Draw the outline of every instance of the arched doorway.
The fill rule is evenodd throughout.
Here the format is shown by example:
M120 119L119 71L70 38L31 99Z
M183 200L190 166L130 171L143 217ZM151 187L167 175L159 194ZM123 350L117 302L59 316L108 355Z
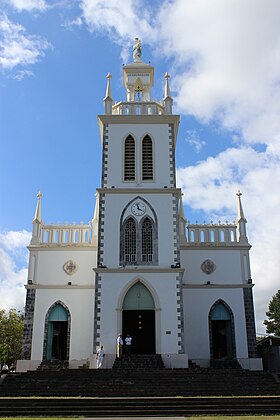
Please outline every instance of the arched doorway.
M46 317L46 334L45 357L48 360L69 360L69 345L70 315L68 310L60 303L55 303L50 309Z
M235 358L236 356L235 340L234 323L233 315L231 310L227 304L221 300L218 300L212 307L209 313L209 323L210 343L211 359L225 359L229 360Z
M155 305L154 300L149 290L139 281L130 288L125 297L123 302L122 325L123 338L129 333L132 337L132 344L131 353L138 354L155 354Z

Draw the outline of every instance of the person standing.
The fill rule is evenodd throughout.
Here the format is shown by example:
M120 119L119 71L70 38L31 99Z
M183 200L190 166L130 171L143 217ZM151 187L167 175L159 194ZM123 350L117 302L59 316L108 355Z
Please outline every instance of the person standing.
M97 368L100 369L102 365L103 361L104 356L105 358L105 353L103 349L103 346L101 346L101 348L97 350L96 355L97 364Z
M125 339L126 350L126 354L129 355L130 355L131 351L132 338L128 333Z
M9 368L7 364L6 363L5 361L2 367L1 373L4 374L9 373Z
M120 333L117 338L117 358L120 358L122 356L122 352L123 344L122 336Z

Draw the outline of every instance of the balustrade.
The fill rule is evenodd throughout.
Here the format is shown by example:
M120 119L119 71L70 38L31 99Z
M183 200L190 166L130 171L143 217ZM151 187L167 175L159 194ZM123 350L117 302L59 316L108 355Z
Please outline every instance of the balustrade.
M221 224L215 225L217 224L188 224L187 229L187 243L198 243L202 244L205 243L220 244L237 243L237 234L236 232L237 228L236 224Z
M155 101L147 102L139 102L137 101L133 102L119 102L112 106L112 114L115 115L158 115L165 114L165 109L163 105Z
M60 225L62 224L55 225L51 224L49 225L42 225L41 230L41 244L58 244L63 245L76 244L83 245L94 244L97 242L97 238L92 234L92 224L71 224Z

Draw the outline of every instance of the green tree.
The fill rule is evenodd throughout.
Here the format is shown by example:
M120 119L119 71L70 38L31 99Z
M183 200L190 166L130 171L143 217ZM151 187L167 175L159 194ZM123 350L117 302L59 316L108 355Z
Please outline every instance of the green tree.
M266 327L266 332L268 333L272 333L278 336L280 336L280 290L278 290L278 292L274 295L273 295L268 307L268 311L266 312L266 316L269 318L263 322Z
M17 360L21 358L21 354L23 341L24 315L23 313L15 309L11 309L7 312L4 310L0 310L0 362L1 366L5 361L9 367L11 364L16 363Z

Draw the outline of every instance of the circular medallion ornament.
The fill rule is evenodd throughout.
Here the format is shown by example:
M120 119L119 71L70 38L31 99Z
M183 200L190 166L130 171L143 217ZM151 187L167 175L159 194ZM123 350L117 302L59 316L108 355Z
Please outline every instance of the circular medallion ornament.
M138 216L142 216L146 212L146 208L144 204L145 203L140 202L136 202L131 206L131 210L134 215Z
M208 259L201 264L201 269L205 274L209 275L213 273L216 269L216 266L212 260Z
M76 272L78 268L77 263L72 260L67 261L63 266L63 270L69 275L73 275Z

